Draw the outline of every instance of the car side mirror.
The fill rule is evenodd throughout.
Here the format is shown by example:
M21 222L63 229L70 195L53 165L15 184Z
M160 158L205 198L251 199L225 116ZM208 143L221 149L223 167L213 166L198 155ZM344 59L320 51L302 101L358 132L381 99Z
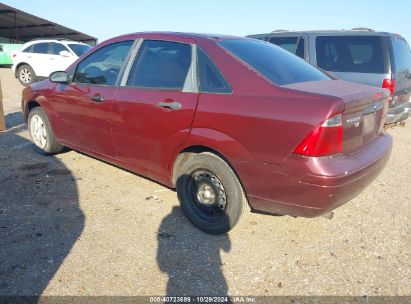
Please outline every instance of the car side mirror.
M63 50L59 52L59 55L63 57L71 57L72 56L67 50Z
M69 82L69 75L64 71L56 71L52 73L51 73L49 77L49 79L51 82L63 84L68 84Z

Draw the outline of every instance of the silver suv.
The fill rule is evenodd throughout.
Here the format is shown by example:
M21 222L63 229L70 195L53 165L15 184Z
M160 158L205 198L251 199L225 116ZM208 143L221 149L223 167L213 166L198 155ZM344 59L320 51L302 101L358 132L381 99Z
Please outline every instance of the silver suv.
M251 35L247 37L268 41L289 51L333 75L337 78L348 81L356 82L389 89L391 93L390 106L386 120L387 124L402 122L408 118L411 107L411 55L410 48L406 40L401 35L384 32L376 32L370 29L360 28L359 29L334 31L303 31L299 32L289 31L276 31L264 34Z

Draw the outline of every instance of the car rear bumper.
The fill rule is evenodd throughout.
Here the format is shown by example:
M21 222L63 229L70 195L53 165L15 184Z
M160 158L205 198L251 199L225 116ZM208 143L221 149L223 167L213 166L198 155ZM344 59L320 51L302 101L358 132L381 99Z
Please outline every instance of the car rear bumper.
M259 162L236 162L235 166L245 187L251 207L257 211L268 213L307 217L314 217L328 212L354 198L375 179L384 167L390 155L392 146L392 137L386 134L381 136L361 150L351 155L341 155L326 157L307 157L292 155L282 165L275 165Z
M393 107L389 108L385 123L388 124L405 121L409 116L410 108L411 107L409 102L394 106L396 107Z

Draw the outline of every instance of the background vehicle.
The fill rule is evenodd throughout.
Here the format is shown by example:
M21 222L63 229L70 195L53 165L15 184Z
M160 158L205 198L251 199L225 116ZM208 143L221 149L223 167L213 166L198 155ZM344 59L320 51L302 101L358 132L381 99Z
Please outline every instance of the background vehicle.
M24 85L28 85L38 80L46 78L54 71L64 70L68 67L79 57L89 50L92 46L74 41L62 39L51 39L45 40L41 39L28 42L23 45L20 51L13 53L13 64L12 69L19 81Z
M264 34L251 35L247 37L268 41L289 51L330 73L339 79L361 83L389 89L391 93L390 107L386 120L387 124L406 120L409 112L406 108L409 104L411 93L411 55L409 46L406 40L399 35L385 32L377 32L368 29L360 28L349 31L344 30L338 31L300 31L296 32L280 31Z
M12 53L13 53L19 50L22 46L22 44L1 43L0 43L0 66L10 66L13 64L12 57Z
M52 73L49 80L33 84L24 90L22 108L33 142L42 153L58 153L65 146L82 151L153 179L170 187L175 187L183 210L191 222L205 232L217 234L226 232L235 226L244 210L248 209L248 202L253 209L265 212L310 217L322 214L350 200L365 188L380 172L388 159L391 149L391 137L384 132L383 125L388 105L388 94L386 90L332 79L320 70L286 51L269 43L247 38L174 33L137 33L114 38L99 45L64 72Z

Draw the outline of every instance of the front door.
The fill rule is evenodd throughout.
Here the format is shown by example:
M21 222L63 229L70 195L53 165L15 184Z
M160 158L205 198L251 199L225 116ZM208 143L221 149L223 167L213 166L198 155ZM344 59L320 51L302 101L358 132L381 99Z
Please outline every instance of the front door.
M98 155L109 157L113 157L114 153L112 141L111 128L113 96L118 77L121 69L134 41L120 41L100 48L81 61L77 66L71 83L67 85L60 84L56 89L53 98L56 113L61 123L57 132L61 140L65 141L77 147L82 150L86 150Z
M189 133L198 99L195 86L195 64L193 60L193 46L189 44L156 40L146 40L141 44L136 58L130 70L129 76L116 91L112 110L113 114L112 127L114 144L118 159L132 169L149 176L158 178L165 173L169 158L176 148L184 143Z

